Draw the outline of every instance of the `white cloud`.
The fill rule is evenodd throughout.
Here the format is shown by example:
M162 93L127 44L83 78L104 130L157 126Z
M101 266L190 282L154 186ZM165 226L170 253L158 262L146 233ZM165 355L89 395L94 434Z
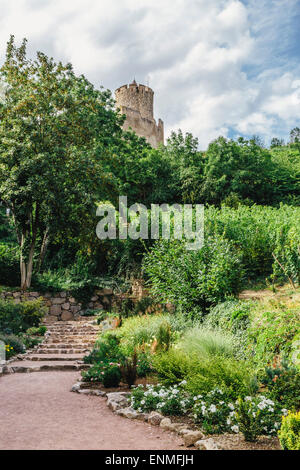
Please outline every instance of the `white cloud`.
M209 0L145 0L141 2L137 0L64 0L0 0L0 59L4 57L6 42L12 32L19 41L25 36L29 39L29 53L33 54L38 49L60 60L72 62L77 73L84 73L97 86L102 85L112 90L134 78L145 83L148 78L155 91L155 115L164 119L167 131L181 127L185 131L191 131L199 137L202 148L211 140L221 134L242 133L250 135L259 133L268 140L276 130L278 136L286 134L289 126L297 125L300 115L299 106L300 68L290 62L286 56L276 54L276 50L285 51L289 46L297 0Z

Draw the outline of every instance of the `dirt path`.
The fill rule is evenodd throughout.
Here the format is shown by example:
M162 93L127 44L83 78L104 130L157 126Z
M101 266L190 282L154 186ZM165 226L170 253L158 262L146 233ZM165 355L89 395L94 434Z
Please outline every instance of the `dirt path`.
M134 421L114 415L107 407L104 398L80 395L69 391L72 384L76 382L79 376L78 372L62 372L51 371L22 374L11 374L0 378L0 449L55 450L53 449L68 450L175 450L180 449L181 439L174 435L160 430L160 428L148 425L142 422Z

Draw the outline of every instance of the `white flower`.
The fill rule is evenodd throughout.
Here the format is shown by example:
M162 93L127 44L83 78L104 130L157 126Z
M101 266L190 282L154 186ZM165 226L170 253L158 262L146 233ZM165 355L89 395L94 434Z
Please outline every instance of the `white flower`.
M229 409L234 410L235 409L233 404L231 403L228 404Z
M142 400L141 403L141 405L144 405L145 404L145 400Z
M209 411L212 411L210 412L215 413L217 410L216 406L212 404L209 409Z
M235 425L231 427L231 429L234 433L238 433L239 431L239 427L236 425Z

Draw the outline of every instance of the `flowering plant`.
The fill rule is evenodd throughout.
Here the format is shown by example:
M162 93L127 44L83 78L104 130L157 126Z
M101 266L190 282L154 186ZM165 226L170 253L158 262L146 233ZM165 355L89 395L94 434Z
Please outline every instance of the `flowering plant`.
M158 411L166 415L181 415L186 414L191 407L192 401L189 395L182 388L183 383L180 384L169 387L167 387L160 385L147 385L146 389L141 385L134 387L131 398L131 407L141 412Z
M204 431L210 434L228 432L238 432L239 430L235 420L235 414L236 404L228 402L228 398L226 401L225 395L221 389L215 388L204 396L200 395L194 397L194 404L192 412L195 422L199 423Z
M255 440L257 436L262 435L270 435L268 436L276 435L281 425L281 420L282 416L286 416L289 410L282 409L278 403L269 399L263 395L259 395L258 397L245 397L244 400L239 399L237 403L237 409L235 419L240 431L244 434L245 440L250 441Z

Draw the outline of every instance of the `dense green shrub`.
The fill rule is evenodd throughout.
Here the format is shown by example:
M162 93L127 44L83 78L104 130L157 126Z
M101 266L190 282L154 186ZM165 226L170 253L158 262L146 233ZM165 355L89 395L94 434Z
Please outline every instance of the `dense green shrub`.
M104 387L106 388L110 388L110 387L114 388L119 386L122 376L119 366L110 364L104 371L102 382Z
M9 243L4 243L0 241L0 284L13 287L20 285L19 262L19 248L17 245Z
M278 208L259 206L246 207L241 205L236 209L223 206L219 209L212 207L207 208L205 212L205 234L214 236L218 234L223 236L234 244L238 250L241 258L243 268L249 278L254 279L273 275L273 279L288 281L288 276L292 276L296 283L299 275L299 258L300 208L291 206L283 205ZM273 253L284 268L283 270L275 260Z
M236 410L236 421L239 429L244 435L246 441L255 441L259 435L276 435L280 427L282 415L288 412L287 410L281 409L280 405L262 395L255 397L248 396L243 399L239 397Z
M8 346L6 353L6 358L7 360L11 358L13 356L17 354L21 354L25 352L26 348L23 342L19 337L15 335L9 334L8 335L1 332L0 333L0 341L2 341Z
M282 424L280 430L278 434L281 446L285 450L300 450L300 412L294 413L290 412L287 416L282 418Z
M295 307L288 309L285 304L278 302L271 302L268 304L261 304L253 311L251 325L249 329L249 339L252 344L253 356L256 363L262 367L273 362L274 357L279 356L284 357L290 355L294 339L299 330L299 309Z
M47 327L43 325L38 327L33 327L29 328L26 332L26 334L35 336L44 336L47 330Z
M88 382L98 382L102 383L104 387L108 388L113 387L118 387L121 381L121 377L120 364L112 362L104 361L100 362L93 365L86 371L82 372L83 381Z
M97 341L93 349L90 354L84 357L84 363L95 364L102 362L115 361L120 362L124 357L124 356L119 347L120 341L118 337L112 332L108 332L101 335L101 336Z
M249 327L250 323L250 319L249 317L251 306L251 302L241 301L234 299L220 303L212 308L204 320L204 325L210 328L220 329L223 331L228 331L236 335L238 335Z
M151 251L146 254L144 261L144 270L149 279L149 283L152 295L164 303L171 302L180 308L183 312L192 314L204 312L212 305L224 300L228 296L238 292L241 284L242 272L240 260L231 243L222 237L215 236L207 238L203 247L199 250L187 250L184 242L172 240L158 242Z
M246 361L238 361L234 359L220 356L216 356L214 357L206 358L192 368L189 373L185 378L187 381L186 389L193 395L197 395L206 393L215 388L219 387L226 392L227 397L234 400L241 396L245 396L257 392L258 386L253 369L250 366Z
M153 368L152 363L151 354L142 352L138 355L137 364L137 373L138 377L145 377L153 372Z
M281 365L279 366L270 367L266 368L265 374L261 381L265 385L267 386L270 398L281 404L281 406L290 410L300 410L300 371L295 367L289 365L286 361L282 361Z
M17 334L22 332L26 332L27 329L31 327L38 327L40 322L44 316L46 312L45 308L40 300L32 301L28 301L17 304L13 301L9 301L0 299L0 331L8 331L12 333Z
M153 366L158 375L161 382L167 385L178 384L188 377L191 370L197 369L198 363L197 359L189 357L185 352L175 349L171 349L165 353L154 355L153 358Z
M238 428L235 421L235 412L236 404L229 401L228 399L222 390L218 388L215 388L204 395L194 396L192 414L193 418L196 423L201 425L201 429L205 432L211 434L229 432L238 432Z

